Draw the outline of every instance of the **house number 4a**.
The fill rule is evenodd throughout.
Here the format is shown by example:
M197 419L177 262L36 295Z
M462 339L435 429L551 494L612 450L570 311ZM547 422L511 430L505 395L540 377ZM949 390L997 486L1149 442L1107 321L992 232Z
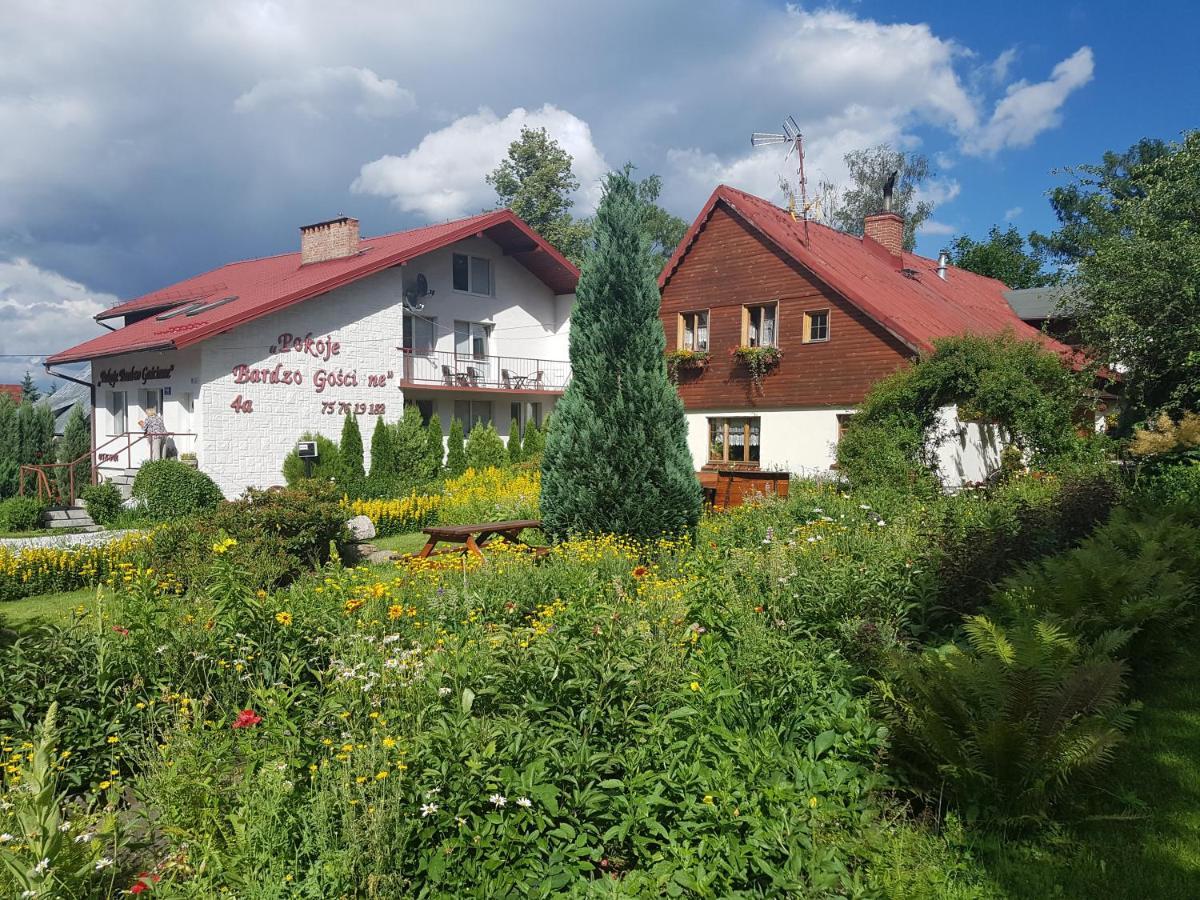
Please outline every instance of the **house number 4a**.
M252 400L246 400L239 394L235 398L230 405L235 413L244 413L249 414L253 412Z

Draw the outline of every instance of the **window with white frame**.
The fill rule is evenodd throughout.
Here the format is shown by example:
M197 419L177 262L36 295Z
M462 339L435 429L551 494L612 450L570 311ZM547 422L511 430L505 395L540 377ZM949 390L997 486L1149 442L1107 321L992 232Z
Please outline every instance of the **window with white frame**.
M117 435L125 433L127 429L128 400L126 391L110 391L108 405L111 422L110 434Z
M437 319L433 318L410 315L405 315L403 319L403 347L406 352L422 355L428 355L435 349L437 341Z
M464 358L485 359L488 354L488 338L491 326L483 323L460 321L455 321L455 349L457 356Z
M491 262L488 258L456 253L452 255L452 281L454 290L464 292L482 295L492 295L492 285Z

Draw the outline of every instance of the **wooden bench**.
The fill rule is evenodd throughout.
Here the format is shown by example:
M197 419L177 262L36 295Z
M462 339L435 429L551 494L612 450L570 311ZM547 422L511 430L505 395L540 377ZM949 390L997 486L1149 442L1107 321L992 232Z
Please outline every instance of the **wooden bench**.
M432 555L451 552L468 552L482 559L483 555L482 550L491 539L498 536L512 543L524 544L520 539L521 532L526 529L539 529L542 525L541 520L509 520L505 521L460 525L431 526L422 530L429 538L416 558L426 558ZM440 542L462 545L453 549L443 550L436 549ZM536 551L544 548L532 548Z

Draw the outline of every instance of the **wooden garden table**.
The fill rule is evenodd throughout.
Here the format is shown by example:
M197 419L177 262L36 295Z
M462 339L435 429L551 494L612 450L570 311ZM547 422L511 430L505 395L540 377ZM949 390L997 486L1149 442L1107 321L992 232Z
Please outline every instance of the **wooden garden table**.
M524 529L540 529L543 523L539 520L508 520L504 521L459 525L433 526L422 529L429 538L416 558L426 558L435 553L456 552L452 550L435 551L439 542L443 542L463 545L465 551L483 559L482 548L494 537L499 536L512 543L521 543L519 536Z

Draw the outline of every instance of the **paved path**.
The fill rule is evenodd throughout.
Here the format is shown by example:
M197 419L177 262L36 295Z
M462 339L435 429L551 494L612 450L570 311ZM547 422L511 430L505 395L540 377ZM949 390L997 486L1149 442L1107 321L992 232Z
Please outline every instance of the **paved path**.
M95 545L108 543L132 532L131 530L118 530L51 535L46 535L16 538L0 538L0 547L15 551L36 547L63 548L82 545Z

